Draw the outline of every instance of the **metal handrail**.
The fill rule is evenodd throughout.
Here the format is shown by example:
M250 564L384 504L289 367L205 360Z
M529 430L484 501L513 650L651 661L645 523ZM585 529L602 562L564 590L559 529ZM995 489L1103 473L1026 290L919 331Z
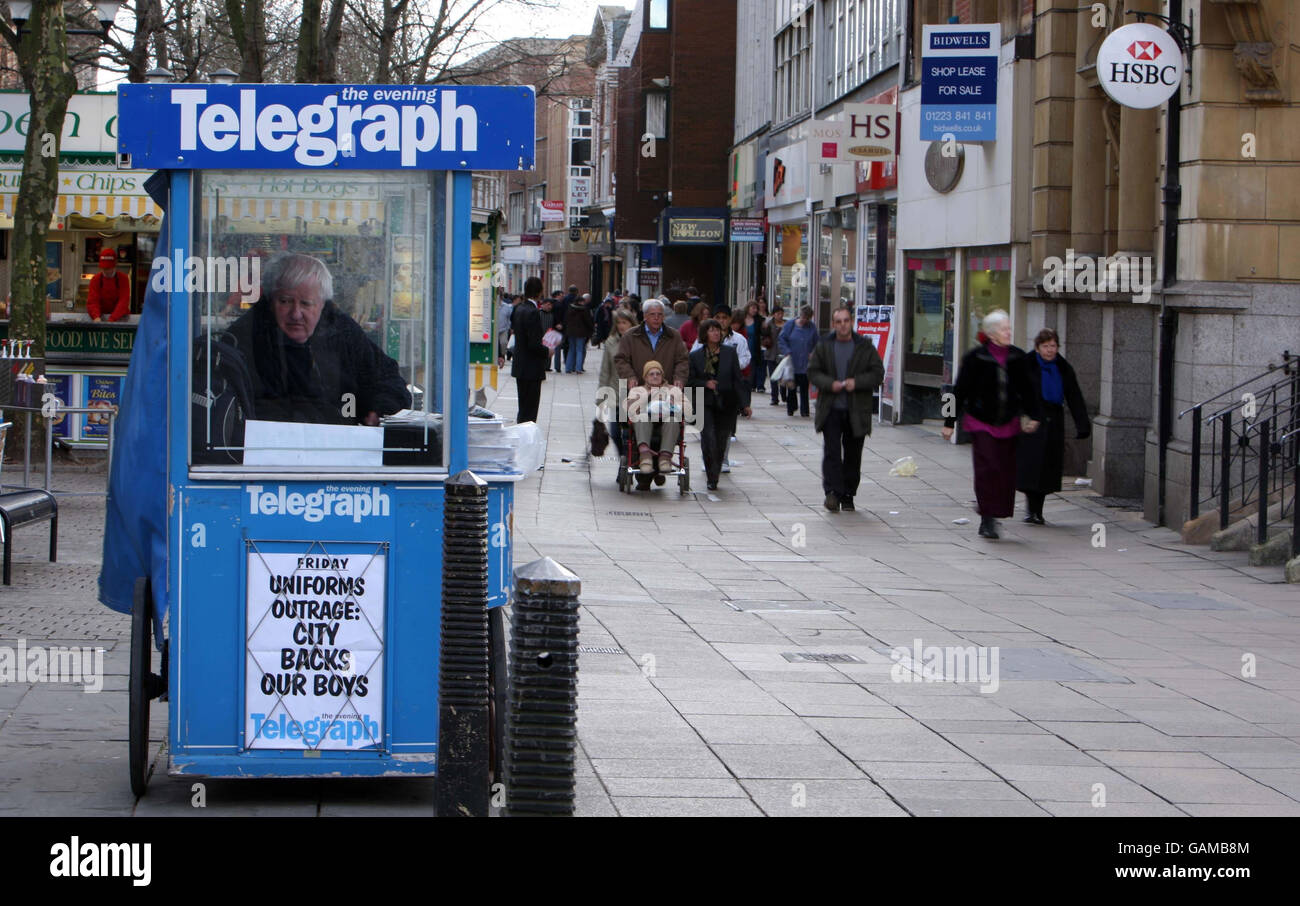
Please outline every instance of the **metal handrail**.
M1275 365L1271 365L1262 373L1257 375L1181 411L1178 416L1179 420L1190 412L1203 407L1207 404L1227 394L1232 393L1255 382L1279 369L1288 369L1293 362L1300 361L1300 356L1294 356L1284 350L1282 363ZM1234 405L1228 408L1235 408L1235 403Z
M107 414L109 418L107 441L107 463L111 472L111 467L114 445L115 419L119 412L119 406L97 407L70 407L60 404L55 400L55 412L70 414ZM24 487L30 487L31 426L33 413L44 414L45 408L41 406L24 406L13 404L0 404L0 412L18 411L25 413ZM45 433L45 471L44 490L49 491L52 468L53 434L48 424Z

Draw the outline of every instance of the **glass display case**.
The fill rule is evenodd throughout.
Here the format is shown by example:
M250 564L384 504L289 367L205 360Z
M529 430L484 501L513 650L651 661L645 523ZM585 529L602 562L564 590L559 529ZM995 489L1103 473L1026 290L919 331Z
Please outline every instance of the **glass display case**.
M192 310L192 465L199 466L376 471L382 467L441 468L446 461L442 425L444 402L439 384L445 299L442 252L444 236L445 183L426 172L362 171L289 176L248 171L206 171L195 175L195 261L173 262L173 270L184 267Z

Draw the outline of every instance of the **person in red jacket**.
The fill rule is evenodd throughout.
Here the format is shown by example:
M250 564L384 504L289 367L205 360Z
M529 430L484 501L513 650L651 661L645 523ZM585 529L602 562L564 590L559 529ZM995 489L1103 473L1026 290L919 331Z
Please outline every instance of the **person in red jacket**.
M128 275L116 269L117 260L115 250L106 247L100 254L99 265L101 273L92 277L89 285L87 303L87 311L92 321L106 320L112 322L120 321L130 314L130 281Z

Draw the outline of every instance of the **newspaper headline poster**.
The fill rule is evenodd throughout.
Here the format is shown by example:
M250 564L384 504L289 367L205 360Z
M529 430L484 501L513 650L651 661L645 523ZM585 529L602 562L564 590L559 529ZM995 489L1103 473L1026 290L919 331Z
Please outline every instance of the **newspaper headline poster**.
M317 544L307 553L262 552L253 543L248 551L245 722L245 746L250 749L355 750L381 747L384 733L384 633L386 556L377 552L324 553Z
M880 391L882 404L893 405L894 382L893 377L893 361L892 326L895 310L895 305L857 305L856 329L858 333L872 341L881 357L884 364L885 374Z

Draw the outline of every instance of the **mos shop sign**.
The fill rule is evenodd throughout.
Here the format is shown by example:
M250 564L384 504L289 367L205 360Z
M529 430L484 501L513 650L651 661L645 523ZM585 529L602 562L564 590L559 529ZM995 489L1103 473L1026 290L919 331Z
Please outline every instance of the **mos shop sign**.
M534 166L535 96L532 87L501 86L281 85L130 84L119 86L120 151L131 154L134 167L153 169L320 169L528 170Z
M1122 106L1140 109L1154 108L1165 102L1180 88L1184 72L1184 59L1179 45L1169 33L1155 26L1143 23L1135 23L1118 28L1105 39L1098 51L1096 71L1101 87L1110 98Z

